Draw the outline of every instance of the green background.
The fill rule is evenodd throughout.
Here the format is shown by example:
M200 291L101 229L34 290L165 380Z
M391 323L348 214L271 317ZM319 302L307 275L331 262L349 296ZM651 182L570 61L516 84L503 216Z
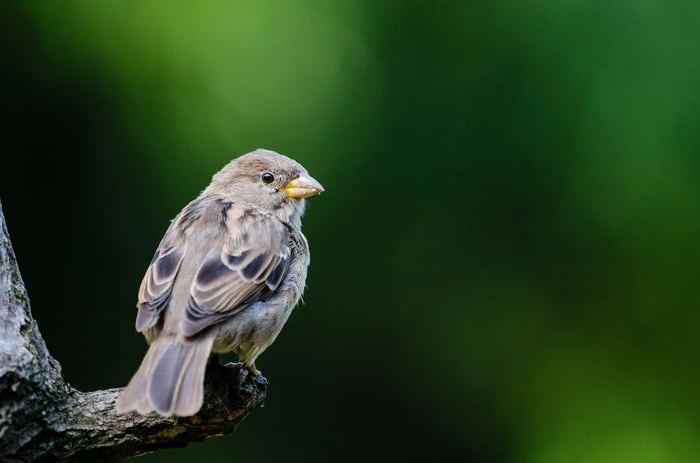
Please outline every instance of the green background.
M0 194L35 316L51 350L71 384L84 390L125 385L146 349L133 327L137 289L146 266L169 221L230 158L260 146L276 150L299 160L326 187L326 194L310 200L304 227L313 254L304 305L296 310L279 340L257 363L270 382L267 404L242 424L235 435L141 458L143 462L377 461L580 462L700 462L700 313L697 302L700 265L700 3L679 0L402 2L398 1L324 2L299 1L101 2L5 2L0 17L2 124Z

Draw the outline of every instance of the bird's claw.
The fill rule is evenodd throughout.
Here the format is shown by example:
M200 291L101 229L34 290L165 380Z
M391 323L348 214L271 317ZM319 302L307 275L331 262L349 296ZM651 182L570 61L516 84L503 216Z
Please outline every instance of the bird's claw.
M240 364L240 368L238 374L238 385L240 389L249 377L251 375L257 378L258 377L263 375L254 365L250 366L242 364Z

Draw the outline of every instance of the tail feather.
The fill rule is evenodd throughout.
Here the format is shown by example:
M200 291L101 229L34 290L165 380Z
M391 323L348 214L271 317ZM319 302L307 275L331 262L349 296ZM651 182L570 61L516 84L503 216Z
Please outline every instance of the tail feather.
M159 357L162 351L163 344L159 342L155 342L150 346L139 367L128 384L121 393L116 403L116 414L123 414L135 410L142 414L147 414L153 410L149 403L147 393L148 381L154 358Z
M209 336L192 341L187 341L175 338L159 339L152 344L140 367L117 401L117 413L125 413L134 409L143 414L154 410L162 416L190 416L198 413L203 401L203 385L206 366L213 342L213 337Z
M208 359L211 348L211 343L207 346L202 345L197 346L196 350L191 359L186 371L181 380L173 410L173 413L179 416L190 416L196 414L200 409L203 403L204 387L204 377Z

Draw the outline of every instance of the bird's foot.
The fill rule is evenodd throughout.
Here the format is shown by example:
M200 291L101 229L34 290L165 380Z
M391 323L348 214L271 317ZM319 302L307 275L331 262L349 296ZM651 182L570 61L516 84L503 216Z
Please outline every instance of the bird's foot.
M259 376L262 374L256 367L254 363L252 364L247 366L250 372L251 373L255 376Z
M262 375L260 371L256 368L254 364L250 365L240 364L240 368L238 374L238 385L240 390L241 387L251 375L257 378Z

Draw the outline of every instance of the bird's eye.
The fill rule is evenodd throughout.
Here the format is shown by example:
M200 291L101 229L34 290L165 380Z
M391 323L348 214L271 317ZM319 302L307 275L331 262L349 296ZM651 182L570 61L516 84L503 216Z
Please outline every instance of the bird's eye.
M264 172L261 177L262 181L267 184L269 184L273 182L274 180L274 176L272 173L268 172Z

